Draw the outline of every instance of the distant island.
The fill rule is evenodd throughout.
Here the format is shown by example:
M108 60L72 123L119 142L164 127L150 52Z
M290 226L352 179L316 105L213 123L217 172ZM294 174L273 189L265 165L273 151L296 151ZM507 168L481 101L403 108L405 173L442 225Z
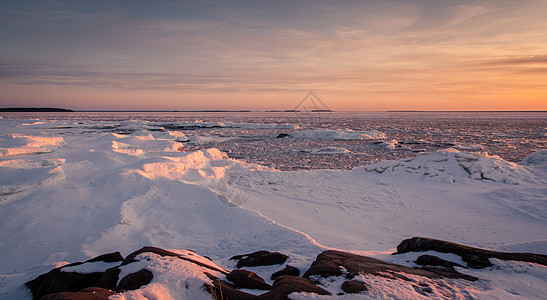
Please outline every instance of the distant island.
M73 112L73 110L60 108L56 108L36 107L14 107L10 108L0 108L0 112Z

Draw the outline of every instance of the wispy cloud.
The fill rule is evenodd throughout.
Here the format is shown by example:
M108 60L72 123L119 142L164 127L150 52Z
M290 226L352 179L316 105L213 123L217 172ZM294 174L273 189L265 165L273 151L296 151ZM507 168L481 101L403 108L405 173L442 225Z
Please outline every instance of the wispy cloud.
M547 8L545 1L432 1L428 0L406 1L319 1L311 2L223 1L120 1L67 2L41 1L35 3L9 2L0 14L0 53L4 62L0 66L0 85L16 90L18 86L22 95L31 87L83 87L100 91L115 91L129 95L137 91L189 91L193 93L230 93L234 96L262 92L281 95L315 89L352 97L382 95L382 103L390 94L393 100L408 94L421 95L430 99L445 98L447 94L465 97L484 95L546 95L544 86L547 57L545 53L547 22L543 13Z

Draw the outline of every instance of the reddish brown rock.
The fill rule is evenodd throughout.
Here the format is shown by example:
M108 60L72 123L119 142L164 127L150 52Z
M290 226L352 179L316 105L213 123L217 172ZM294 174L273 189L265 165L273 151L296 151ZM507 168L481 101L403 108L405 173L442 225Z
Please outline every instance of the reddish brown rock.
M396 277L405 276L395 273L403 273L417 275L432 278L442 278L439 274L426 270L413 268L387 262L372 258L344 252L333 250L327 250L318 255L316 259L312 264L310 268L305 272L304 277L309 277L313 275L318 275L324 277L337 276L344 275L348 278L352 278L358 274L369 274L383 276L390 273L389 277ZM348 272L343 274L340 267L344 267Z
M475 268L482 268L492 266L492 265L488 258L494 258L504 260L509 260L529 262L545 265L547 265L547 255L528 253L511 253L494 251L481 249L441 240L421 237L415 237L402 241L397 247L397 252L393 254L412 252L435 251L445 253L452 253L461 256L463 261L467 263L468 267Z
M63 292L51 294L45 296L40 299L44 300L107 300L109 296L114 295L116 292L110 290L98 288L87 288L78 292Z
M33 299L40 299L44 296L49 294L63 292L77 292L85 288L95 286L102 276L103 272L86 273L68 272L63 272L62 269L68 267L81 265L87 263L100 261L109 262L116 262L124 259L118 251L113 253L105 254L91 259L84 262L73 263L59 268L54 269L47 273L41 275L25 284L31 291L33 295Z
M331 293L317 285L311 280L307 278L291 276L286 275L284 276L280 276L274 283L271 291L261 295L257 298L266 300L289 299L288 295L294 292L301 292L314 293L322 295L331 295Z
M229 280L237 286L237 287L242 288L254 289L263 290L270 290L271 286L264 281L264 279L259 276L255 273L247 270L241 269L243 270L233 270L225 277Z
M463 267L462 265L449 261L440 258L436 256L430 255L422 255L420 256L419 256L415 262L415 263L420 265L435 266L440 266L448 268L459 267Z
M257 299L257 296L238 290L235 286L225 281L221 280L215 279L212 286L210 285L204 285L205 290L211 293L213 299L218 300L232 300L236 299L241 300L252 300Z
M300 274L300 272L297 268L287 265L285 269L281 270L276 272L271 275L271 279L274 280L279 277L284 275L297 276L297 278Z
M352 281L345 281L342 285L342 290L346 293L354 294L362 292L368 290L368 288L364 282L355 280L350 280Z
M120 280L120 282L115 290L135 290L141 287L150 283L154 276L152 272L145 269L143 269L137 272L129 274Z
M282 264L288 259L287 255L277 252L261 251L257 251L257 252L246 254L234 256L230 260L238 260L237 267L238 269L244 267L265 266L269 265Z

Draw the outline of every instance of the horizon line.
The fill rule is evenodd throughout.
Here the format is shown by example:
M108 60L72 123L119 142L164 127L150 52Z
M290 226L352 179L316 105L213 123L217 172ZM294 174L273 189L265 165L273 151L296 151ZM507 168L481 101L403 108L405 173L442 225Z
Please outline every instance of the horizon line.
M51 107L0 107L0 112L48 112L43 110L51 109L51 112L174 112L212 112L210 113L239 112L244 113L251 112L294 113L329 113L352 112L380 112L403 113L466 113L478 113L489 112L493 113L500 112L547 112L547 110L403 110L333 110L320 110L322 109L308 111L304 111L292 109L279 110L260 110L238 109L234 110L226 109L195 109L189 110L167 109L156 110L150 109L138 110L140 109L74 109ZM22 111L17 111L19 109Z

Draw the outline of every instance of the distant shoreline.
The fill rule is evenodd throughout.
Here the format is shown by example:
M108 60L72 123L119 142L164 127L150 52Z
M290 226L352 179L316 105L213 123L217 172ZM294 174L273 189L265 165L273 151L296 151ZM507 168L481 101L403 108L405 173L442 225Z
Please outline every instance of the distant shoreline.
M509 111L499 110L498 111L494 110L472 110L468 111L462 110L440 110L436 111L432 110L431 111L417 110L387 110L389 111L384 111L387 112L396 113L400 112L409 113L518 113L539 112L547 112L546 110L513 110Z
M38 107L13 107L9 108L0 108L0 112L74 112L74 111L70 109L58 108Z
M367 112L371 113L375 112L400 113L542 113L547 112L547 110L514 110L510 111L484 110L474 110L470 111L460 110L398 110L372 111L344 111L322 110L314 110L306 112L291 109L287 110L77 110L62 108L36 107L9 107L5 108L0 108L0 112L65 112L88 113L147 113L145 112L154 113L254 113L258 112L263 113L333 113L354 113Z

